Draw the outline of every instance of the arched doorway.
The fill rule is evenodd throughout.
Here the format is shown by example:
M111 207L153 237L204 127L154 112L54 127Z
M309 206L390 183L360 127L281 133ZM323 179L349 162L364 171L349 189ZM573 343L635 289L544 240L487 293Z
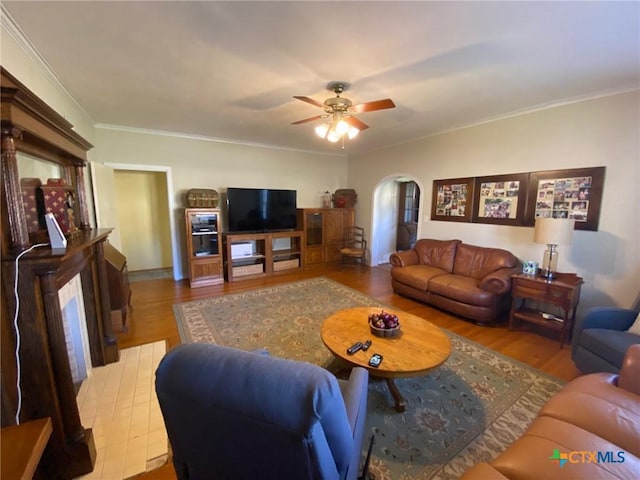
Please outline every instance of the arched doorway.
M420 221L423 189L419 181L414 176L396 174L385 178L378 183L374 190L372 216L371 253L371 266L388 263L390 254L398 250L411 248L420 234Z

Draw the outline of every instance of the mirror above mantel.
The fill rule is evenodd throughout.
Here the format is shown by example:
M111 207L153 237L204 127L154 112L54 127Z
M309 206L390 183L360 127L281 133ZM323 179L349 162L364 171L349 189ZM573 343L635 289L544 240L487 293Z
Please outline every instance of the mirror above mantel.
M3 231L2 254L22 251L34 244L47 240L46 229L42 220L46 212L51 211L61 224L72 218L73 222L63 232L70 236L77 230L90 230L85 184L86 152L93 146L74 131L71 124L42 101L6 70L1 70L2 119L1 117L3 196ZM55 211L41 202L37 205L38 229L27 219L22 188L24 183L35 189L43 189L49 186L63 188L54 189L68 206ZM40 179L40 186L33 180L23 182L24 179Z

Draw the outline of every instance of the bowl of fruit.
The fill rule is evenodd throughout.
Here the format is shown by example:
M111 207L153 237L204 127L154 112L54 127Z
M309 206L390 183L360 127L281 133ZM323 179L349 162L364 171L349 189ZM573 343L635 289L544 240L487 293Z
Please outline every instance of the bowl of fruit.
M378 337L394 337L400 335L400 325L397 315L382 310L380 313L374 313L369 315L368 319L371 332Z

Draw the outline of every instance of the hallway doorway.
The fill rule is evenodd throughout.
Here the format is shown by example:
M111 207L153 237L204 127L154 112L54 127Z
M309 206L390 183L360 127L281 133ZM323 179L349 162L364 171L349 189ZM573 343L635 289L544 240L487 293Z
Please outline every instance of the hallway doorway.
M389 263L389 257L393 252L411 248L420 234L420 215L423 189L416 178L405 175L394 175L381 180L374 190L373 199L371 245L371 266L383 265Z
M118 246L128 259L130 273L140 272L147 276L152 274L163 278L170 270L175 281L184 278L179 246L178 231L175 225L172 176L171 167L146 165L106 163L95 170L103 177L111 176L111 181L93 184L96 207L97 226L116 227ZM101 220L98 211L104 211ZM109 213L108 220L105 212Z
M412 249L416 242L419 217L420 189L415 181L411 180L405 181L398 181L399 186L398 205L398 222L396 230L396 250L408 250Z

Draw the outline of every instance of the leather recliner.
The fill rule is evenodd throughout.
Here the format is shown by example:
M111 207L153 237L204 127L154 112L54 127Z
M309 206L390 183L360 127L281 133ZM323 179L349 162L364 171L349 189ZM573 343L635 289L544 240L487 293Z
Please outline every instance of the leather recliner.
M211 344L189 344L176 347L163 358L156 372L156 391L172 449L174 466L179 480L242 479L356 479L358 475L366 415L368 383L368 372L361 368L354 368L348 381L338 381L331 373L315 365Z

